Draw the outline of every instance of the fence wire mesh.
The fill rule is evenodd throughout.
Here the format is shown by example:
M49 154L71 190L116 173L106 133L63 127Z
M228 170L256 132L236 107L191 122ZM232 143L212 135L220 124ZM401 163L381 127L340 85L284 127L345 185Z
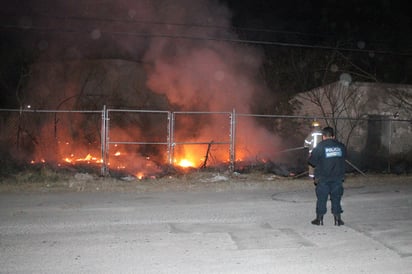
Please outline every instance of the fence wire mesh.
M399 173L411 171L412 161L410 136L412 131L411 121L381 116L369 116L361 119L299 116L243 114L232 112L180 112L141 110L104 109L103 110L83 111L42 110L0 110L0 123L1 159L2 163L21 165L51 164L58 167L81 168L89 167L100 171L103 176L115 172L124 172L139 177L148 176L165 172L165 167L184 166L195 168L216 167L233 171L241 171L260 166L270 171L273 166L286 165L287 171L300 172L306 167L307 151L303 149L303 140L310 131L310 125L313 120L319 121L322 126L330 125L336 128L337 138L348 146L350 162L362 170L374 170Z

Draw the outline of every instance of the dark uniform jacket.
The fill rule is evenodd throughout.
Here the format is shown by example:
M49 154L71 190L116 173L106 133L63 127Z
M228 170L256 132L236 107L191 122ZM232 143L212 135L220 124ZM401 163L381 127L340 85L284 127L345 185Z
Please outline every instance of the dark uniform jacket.
M315 167L315 178L321 181L326 179L329 180L339 180L344 178L345 170L346 149L345 145L334 139L326 139L319 143L313 150L308 160L309 164Z

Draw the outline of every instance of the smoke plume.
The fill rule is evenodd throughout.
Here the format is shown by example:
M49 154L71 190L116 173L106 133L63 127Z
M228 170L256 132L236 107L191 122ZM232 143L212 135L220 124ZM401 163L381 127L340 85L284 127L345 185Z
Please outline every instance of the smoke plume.
M213 0L99 0L74 1L54 0L52 1L34 1L28 9L30 13L22 23L42 30L35 39L35 44L41 53L43 60L56 62L69 61L82 62L87 59L119 59L133 61L144 69L145 77L144 88L153 94L149 100L151 109L162 109L192 111L235 112L246 114L259 110L251 107L259 99L270 95L260 78L259 72L264 56L259 49L236 42L237 36L231 27L231 12L221 1ZM239 120L236 134L237 142L237 155L244 160L260 158L273 159L279 149L278 138L251 118L244 117ZM192 141L203 140L228 139L228 131L222 132L222 128L227 128L229 121L219 116L211 116L202 124L188 121L187 125L191 125L190 131L182 126L176 135L180 138ZM77 72L78 83L53 84L54 88L45 88L44 77L42 87L32 83L33 90L38 90L33 97L49 98L40 107L53 109L67 98L78 98L81 88L80 79L86 77L83 73ZM136 87L131 93L129 87L113 89L101 100L101 104L110 104L111 99L116 98L116 102L132 103L136 106L146 107L140 103L145 94L136 95ZM74 108L79 105L79 100L69 100L64 106ZM96 93L94 98L103 93L93 89L90 93ZM161 98L166 98L167 108L163 104ZM55 85L61 85L56 94ZM99 108L98 103L94 100L94 104ZM54 69L53 73L59 73Z

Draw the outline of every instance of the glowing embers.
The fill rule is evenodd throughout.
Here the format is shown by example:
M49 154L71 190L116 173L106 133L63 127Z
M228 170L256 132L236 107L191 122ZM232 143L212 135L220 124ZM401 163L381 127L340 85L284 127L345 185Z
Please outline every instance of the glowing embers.
M73 164L76 163L80 162L89 164L91 163L95 163L99 164L102 163L102 159L97 157L92 156L90 153L85 156L86 157L80 158L77 157L73 154L72 153L69 157L65 157L63 160L64 162Z
M37 161L35 160L31 160L30 162L31 164L42 163L46 163L46 160L45 159L41 159Z

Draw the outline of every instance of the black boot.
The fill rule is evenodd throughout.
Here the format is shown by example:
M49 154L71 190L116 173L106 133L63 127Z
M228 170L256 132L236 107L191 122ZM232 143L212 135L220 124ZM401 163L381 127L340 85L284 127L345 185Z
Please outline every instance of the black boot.
M323 215L317 215L316 219L315 219L312 221L310 222L314 225L319 225L317 226L322 225L323 225Z
M335 216L334 214L334 222L335 226L339 226L344 225L344 223L341 218L340 214L336 214Z

